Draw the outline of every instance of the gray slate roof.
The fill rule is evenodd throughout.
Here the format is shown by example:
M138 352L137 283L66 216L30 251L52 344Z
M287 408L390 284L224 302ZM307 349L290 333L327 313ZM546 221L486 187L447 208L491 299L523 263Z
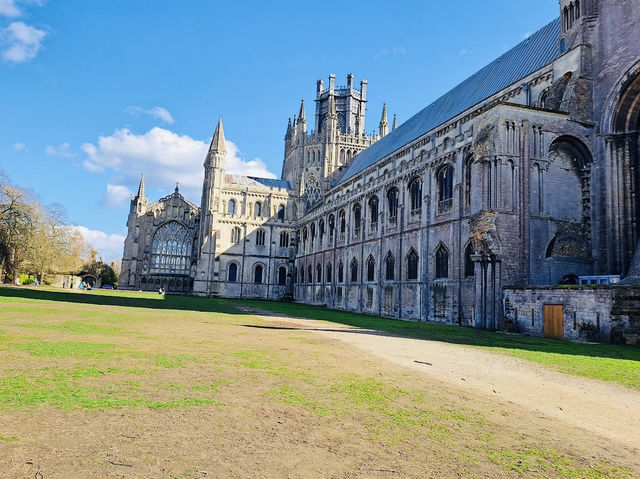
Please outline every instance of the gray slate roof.
M372 145L358 154L347 167L338 181L339 184L354 176L381 159L475 105L482 103L486 99L552 62L559 55L560 20L556 19L458 85Z
M234 184L251 187L259 187L291 189L290 183L286 180L255 177L251 177L242 175L230 174L225 174L225 183L230 184Z

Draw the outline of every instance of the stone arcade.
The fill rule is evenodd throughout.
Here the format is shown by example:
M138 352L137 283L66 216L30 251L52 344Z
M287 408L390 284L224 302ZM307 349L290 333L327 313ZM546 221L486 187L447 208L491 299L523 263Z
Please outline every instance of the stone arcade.
M220 121L205 162L202 202L198 209L177 192L152 204L146 201L143 181L131 205L120 280L122 287L237 297L284 298L388 316L491 328L504 328L504 286L552 285L584 274L615 274L640 276L640 203L638 158L640 122L640 3L633 0L560 0L560 16L400 125L389 128L385 106L377 134L365 134L366 80L356 87L350 74L345 87L336 87L333 74L327 87L318 81L315 104L315 129L308 133L304 101L286 131L282 181L227 175L224 170L225 139Z

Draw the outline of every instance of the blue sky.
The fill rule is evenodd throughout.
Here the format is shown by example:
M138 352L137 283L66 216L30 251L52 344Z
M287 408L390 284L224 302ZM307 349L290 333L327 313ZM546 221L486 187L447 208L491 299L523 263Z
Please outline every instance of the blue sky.
M136 190L141 172L146 173L148 198L152 201L172 191L178 181L186 197L199 204L203 156L220 114L223 118L227 140L231 142L227 167L239 173L280 176L284 137L288 117L297 114L301 97L307 99L307 114L311 114L316 80L335 72L337 85L345 84L348 72L368 81L367 132L378 126L383 102L403 121L557 16L558 0L424 1L377 1L340 3L166 0L0 0L0 168L13 182L36 192L44 203L60 202L66 209L70 220L107 259L120 257L131 192Z

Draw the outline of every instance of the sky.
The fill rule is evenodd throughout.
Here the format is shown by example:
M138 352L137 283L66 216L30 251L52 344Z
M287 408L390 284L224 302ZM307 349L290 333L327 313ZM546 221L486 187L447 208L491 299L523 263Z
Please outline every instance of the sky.
M44 204L62 203L69 220L108 261L121 257L131 194L136 193L141 173L145 174L147 196L151 202L172 192L177 182L183 195L199 205L205 155L219 116L223 119L228 148L227 172L278 178L281 172L287 119L298 113L301 98L306 99L307 117L312 116L317 80L336 74L336 85L345 85L347 74L354 73L356 82L368 79L366 130L371 133L379 124L383 101L401 124L444 93L558 16L558 0L421 1L313 2L294 1L98 0L0 0L0 168L15 184L35 192Z

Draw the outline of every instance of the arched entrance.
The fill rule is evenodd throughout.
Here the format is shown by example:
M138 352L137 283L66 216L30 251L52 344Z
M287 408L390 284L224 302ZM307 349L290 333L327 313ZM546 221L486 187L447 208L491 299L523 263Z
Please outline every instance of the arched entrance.
M640 223L639 158L640 104L640 62L622 78L616 88L605 119L603 130L610 133L605 138L606 163L605 168L608 173L606 180L607 194L605 201L607 228L605 232L608 246L608 260L609 272L614 273L628 274L635 253L636 258L633 262L640 262L640 249L638 244Z

